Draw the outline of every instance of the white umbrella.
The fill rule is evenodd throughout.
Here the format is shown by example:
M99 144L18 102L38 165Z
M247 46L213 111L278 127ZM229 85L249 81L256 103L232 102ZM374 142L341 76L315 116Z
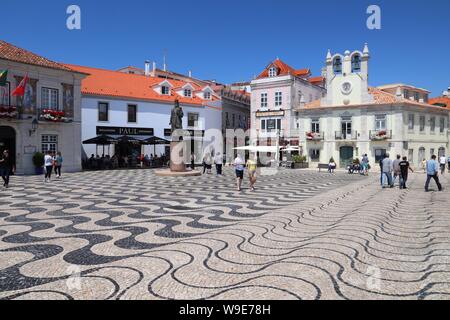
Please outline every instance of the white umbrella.
M245 147L240 147L234 148L234 150L238 150L254 152L267 153L276 153L278 148L275 146L243 146Z
M299 152L300 150L300 148L298 147L293 146L289 146L289 147L283 149L280 151L287 152Z

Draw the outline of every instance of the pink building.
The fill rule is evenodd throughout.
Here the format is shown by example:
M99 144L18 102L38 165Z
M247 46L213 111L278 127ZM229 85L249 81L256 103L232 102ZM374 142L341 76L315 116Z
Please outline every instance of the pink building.
M282 139L281 144L289 144L293 146L299 145L299 137L298 114L295 110L302 102L307 103L321 98L325 95L326 91L323 77L317 77L311 78L311 73L309 69L295 69L285 63L278 58L266 67L256 79L251 82L251 127L258 135L259 143L266 144L266 140L275 138L279 135Z

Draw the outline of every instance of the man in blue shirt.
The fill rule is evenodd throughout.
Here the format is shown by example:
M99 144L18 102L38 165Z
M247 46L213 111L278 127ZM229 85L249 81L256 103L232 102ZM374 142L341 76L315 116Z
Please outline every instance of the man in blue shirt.
M431 158L431 160L427 161L426 169L427 171L427 179L425 187L425 191L428 192L429 190L429 186L431 179L434 179L438 187L439 191L442 191L442 186L440 183L438 175L439 169L439 165L435 158L437 158L434 154Z

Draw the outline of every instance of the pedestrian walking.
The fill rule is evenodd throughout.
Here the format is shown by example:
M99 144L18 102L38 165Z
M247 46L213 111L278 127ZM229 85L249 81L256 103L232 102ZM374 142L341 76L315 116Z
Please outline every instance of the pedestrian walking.
M212 158L210 154L208 154L210 153L206 154L205 158L205 162L206 172L207 174L211 174L212 172Z
M442 155L439 160L440 165L441 175L444 175L445 174L447 159L445 155Z
M207 155L205 154L203 157L202 162L203 170L203 174L205 174L207 169L206 159Z
M402 160L401 159L401 155L397 155L396 159L392 162L393 168L393 183L392 183L394 186L397 179L397 177L400 181L400 177L401 173L399 164ZM400 183L399 184L400 186Z
M194 170L195 170L195 160L196 160L194 152L192 152L190 157L191 165L191 169Z
M447 160L448 164L448 171L450 174L450 155Z
M408 179L408 175L409 171L414 172L414 171L411 167L409 162L408 161L407 157L403 157L402 161L399 163L400 171L400 189L407 189L407 188L406 184Z
M366 176L368 176L369 170L369 159L367 154L365 154L362 158L361 162L362 164L363 174Z
M389 154L386 154L382 162L382 170L383 176L386 176L387 178L389 187L392 188L394 187L392 174L393 170L393 163L391 159L389 158Z
M233 165L235 168L236 177L237 189L239 191L241 191L242 183L244 175L244 162L239 154L238 154L235 160L234 161Z
M55 172L56 177L59 179L61 178L61 170L63 162L63 158L61 152L58 152L54 158L54 162Z
M425 191L428 192L429 190L429 186L431 179L434 179L438 187L439 191L442 191L442 186L440 183L438 175L439 169L439 165L436 159L437 159L436 155L431 156L431 160L427 161L426 169L427 171L427 178L425 186Z
M216 174L218 175L222 175L223 162L223 158L220 152L218 152L215 157L214 160L214 161L216 168Z
M247 162L246 167L248 171L250 186L251 191L255 191L255 186L257 179L257 161L252 159L249 159Z
M383 167L383 163L384 157L379 161L380 169L380 183L383 188L384 185L384 178Z
M52 153L49 151L48 150L46 154L44 157L44 166L45 176L44 183L51 182L51 177L53 169L54 163L53 156L52 158Z
M9 188L10 178L11 173L15 173L15 167L12 162L12 160L9 154L9 150L4 150L2 154L0 154L0 174L4 183L3 185L5 188Z

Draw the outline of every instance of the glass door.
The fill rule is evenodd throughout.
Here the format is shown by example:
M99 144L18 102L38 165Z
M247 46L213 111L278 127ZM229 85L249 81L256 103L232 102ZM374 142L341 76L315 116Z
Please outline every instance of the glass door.
M344 140L351 139L352 135L352 121L350 120L342 120L341 124L342 136Z

